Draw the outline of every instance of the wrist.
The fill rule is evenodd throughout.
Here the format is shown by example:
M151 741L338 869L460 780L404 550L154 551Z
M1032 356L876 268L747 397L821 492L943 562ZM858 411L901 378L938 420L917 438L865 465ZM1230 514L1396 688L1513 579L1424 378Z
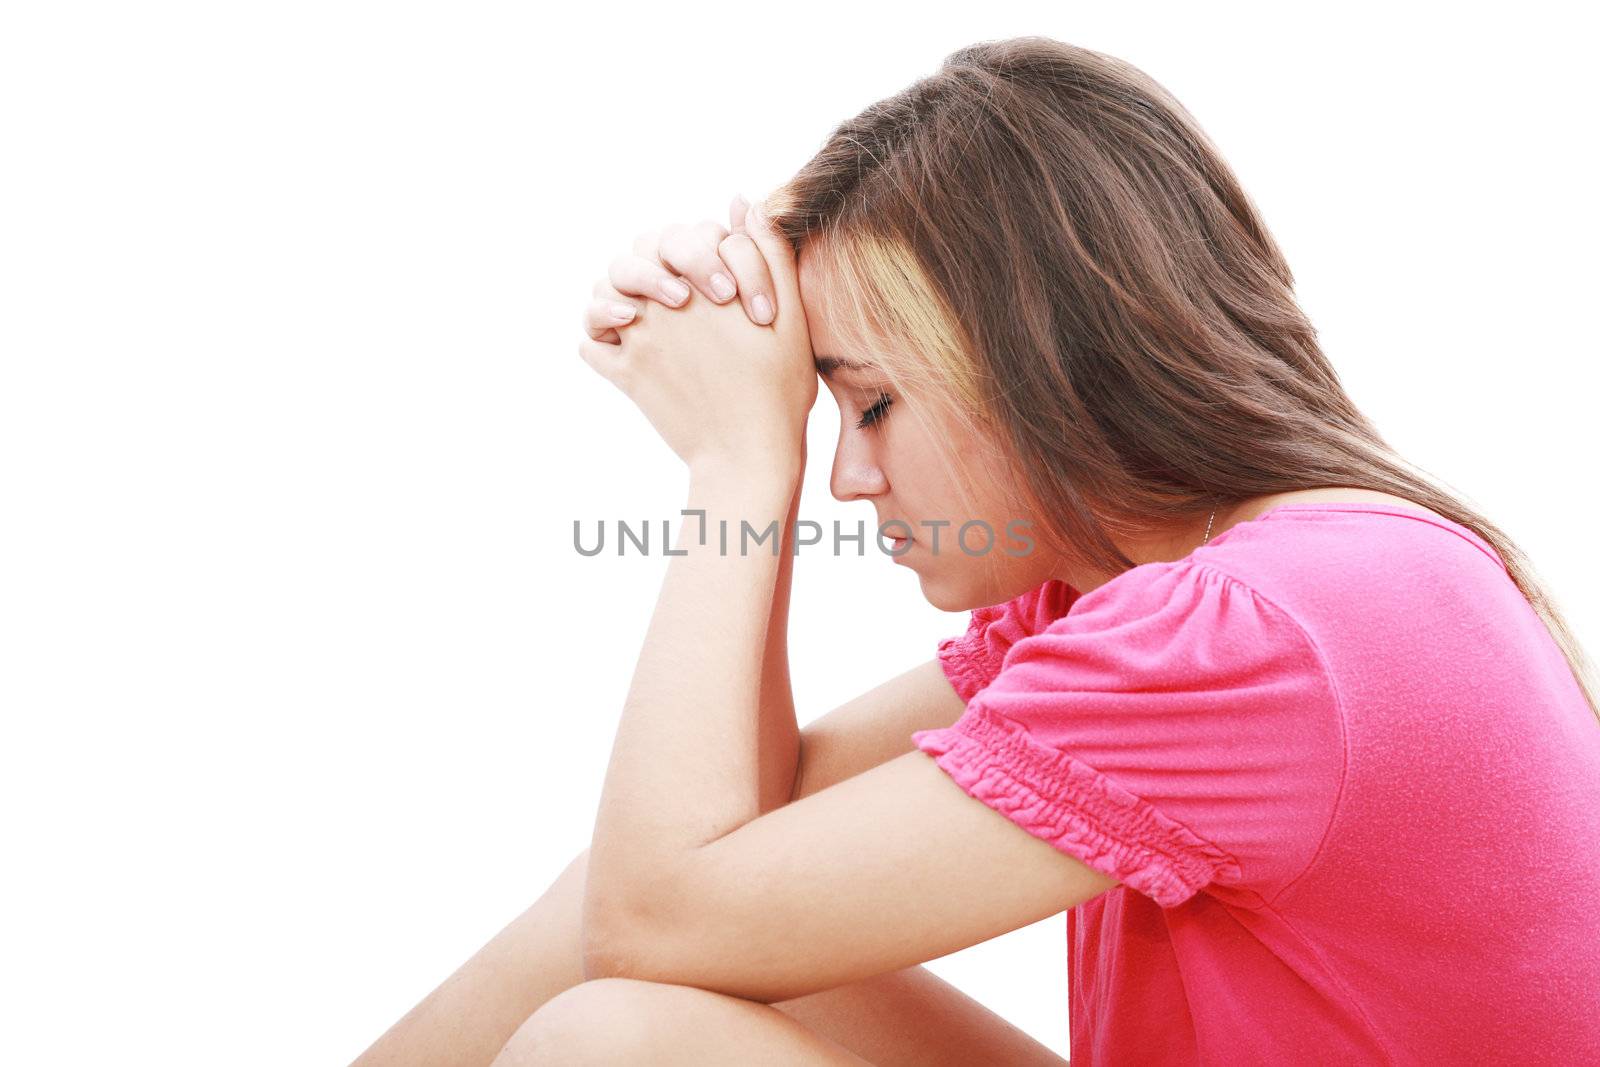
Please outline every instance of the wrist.
M688 464L691 485L739 486L753 489L780 488L791 493L800 482L805 462L804 451L803 447L791 449L754 449L741 454L713 453L698 457Z

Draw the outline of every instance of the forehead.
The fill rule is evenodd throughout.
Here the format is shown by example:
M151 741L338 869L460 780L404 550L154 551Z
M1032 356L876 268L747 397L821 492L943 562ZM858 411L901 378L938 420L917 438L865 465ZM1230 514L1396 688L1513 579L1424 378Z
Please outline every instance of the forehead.
M828 328L827 301L827 277L818 263L819 257L811 243L801 249L797 261L796 278L807 320L808 329L813 341L813 349L824 352L833 352L835 340Z
M875 371L876 368L860 361L833 355L816 355L815 360L818 372L826 379L832 380L839 375L850 376Z
M818 373L829 382L841 377L860 376L878 369L856 356L844 351L845 338L833 329L830 294L833 290L834 280L821 264L814 242L803 246L797 260L797 278Z

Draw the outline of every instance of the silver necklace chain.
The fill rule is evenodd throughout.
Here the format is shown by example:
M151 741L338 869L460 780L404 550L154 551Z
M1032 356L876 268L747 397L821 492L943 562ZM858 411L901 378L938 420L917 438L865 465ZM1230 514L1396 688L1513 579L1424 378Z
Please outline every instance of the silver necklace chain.
M1216 509L1213 507L1205 535L1202 542L1202 546L1209 540Z

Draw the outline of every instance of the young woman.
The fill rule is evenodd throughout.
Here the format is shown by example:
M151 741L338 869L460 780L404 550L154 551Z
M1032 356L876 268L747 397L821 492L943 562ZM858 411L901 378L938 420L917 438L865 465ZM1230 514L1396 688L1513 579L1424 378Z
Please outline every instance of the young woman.
M1128 63L1048 39L1022 38L960 49L937 72L846 122L761 211L644 236L595 289L582 356L641 408L690 470L687 507L706 516L682 529L618 729L591 846L533 906L357 1062L1055 1064L1061 1059L917 965L1066 910L1074 1063L1448 1063L1501 1055L1536 1063L1600 1062L1600 928L1600 730L1585 657L1522 554L1499 528L1395 454L1345 393L1294 298L1290 271L1250 201L1186 110ZM717 524L793 522L818 374L842 411L830 486L839 500L865 499L935 607L972 610L970 626L923 664L797 731L785 651L791 553L719 551ZM1028 549L1005 537L984 553L963 523L1004 531L1028 522Z

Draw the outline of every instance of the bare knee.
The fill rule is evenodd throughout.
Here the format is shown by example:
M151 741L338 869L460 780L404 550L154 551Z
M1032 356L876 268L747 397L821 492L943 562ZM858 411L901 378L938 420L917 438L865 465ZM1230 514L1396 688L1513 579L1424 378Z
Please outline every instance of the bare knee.
M582 982L549 999L519 1027L492 1062L490 1067L533 1067L537 1065L561 1064L576 1067L633 1062L648 1049L649 1024L645 1012L641 1010L641 987L650 984L627 978L600 978Z

